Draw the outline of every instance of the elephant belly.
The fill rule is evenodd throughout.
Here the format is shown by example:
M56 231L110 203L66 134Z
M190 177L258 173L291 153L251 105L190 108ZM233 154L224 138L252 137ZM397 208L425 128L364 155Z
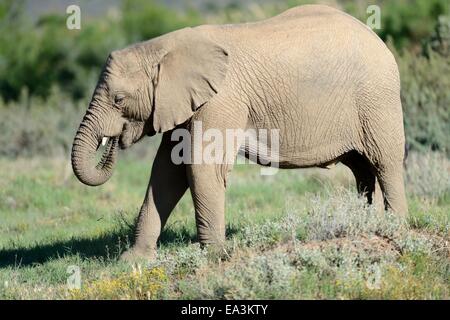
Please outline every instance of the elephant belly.
M327 167L338 162L340 157L349 151L356 149L356 139L351 139L352 133L347 133L341 137L340 132L347 131L344 127L340 128L336 127L338 124L331 125L333 130L329 132L324 128L320 128L316 130L309 126L302 128L300 119L293 122L297 129L293 129L287 124L278 128L268 126L263 129L260 125L257 129L253 127L250 128L250 134L241 146L239 153L252 161L265 166L275 166L288 169L293 168L322 167ZM248 127L246 132L249 132Z

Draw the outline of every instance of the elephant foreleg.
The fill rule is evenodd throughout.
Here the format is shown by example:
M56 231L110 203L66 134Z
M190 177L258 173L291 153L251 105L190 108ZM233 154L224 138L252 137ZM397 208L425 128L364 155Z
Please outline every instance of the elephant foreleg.
M225 220L224 216L225 206L225 183L226 177L217 171L222 171L221 165L213 165L200 164L188 166L188 173L189 183L195 208L195 212L198 238L201 244L221 244L225 239Z
M135 243L129 250L122 254L121 259L128 260L141 257L150 259L155 257L157 241L164 226L170 214L187 189L186 167L184 164L176 165L172 162L171 155L172 148L178 142L172 142L170 138L171 132L164 134L162 141L155 158L153 165L149 184L143 204L140 211L136 228Z
M198 150L196 143L202 143L201 150L205 151L201 160L187 166L187 173L188 181L194 203L196 219L198 238L201 244L222 244L225 239L225 199L226 183L227 177L232 168L240 146L241 141L228 133L234 133L240 130L244 130L247 119L247 115L245 110L240 108L232 109L219 105L217 109L212 105L202 110L195 119L194 126L201 123L203 131L197 131L194 127L191 128L192 140L192 150ZM210 142L197 137L198 134L205 136L210 129L214 130L219 133L223 143L214 153L216 159L207 159L209 155L206 151L207 147L210 146ZM216 138L212 141L217 142Z

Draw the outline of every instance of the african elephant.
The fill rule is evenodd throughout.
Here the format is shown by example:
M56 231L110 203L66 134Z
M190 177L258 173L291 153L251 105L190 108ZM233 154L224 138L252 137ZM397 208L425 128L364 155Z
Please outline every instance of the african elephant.
M407 212L403 178L404 133L398 69L393 55L374 32L354 18L336 9L319 5L306 5L291 9L275 17L259 22L230 25L206 25L182 29L111 53L102 72L89 106L74 139L72 151L73 171L80 181L91 186L103 184L112 176L118 147L125 149L145 136L163 132L162 141L155 158L146 195L139 214L134 245L121 256L125 259L154 256L159 235L175 205L189 187L193 198L199 242L203 244L220 244L225 238L225 195L227 176L233 166L227 163L173 163L170 153L175 144L170 135L178 128L191 129L192 121L202 121L203 128L230 129L265 128L279 130L279 168L324 167L339 162L349 167L355 176L358 191L366 195L368 202L372 202L376 184L380 186L386 208L405 216ZM109 138L103 157L98 164L93 159L104 138ZM205 142L192 139L192 145Z

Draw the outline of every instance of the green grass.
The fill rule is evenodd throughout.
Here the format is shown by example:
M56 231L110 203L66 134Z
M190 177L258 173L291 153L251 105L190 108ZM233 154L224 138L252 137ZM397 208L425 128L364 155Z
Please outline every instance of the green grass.
M202 249L195 242L196 237L194 215L190 194L186 194L173 213L159 243L159 254L156 261L137 268L117 260L121 252L129 246L132 239L132 225L142 201L150 172L152 156L120 158L114 177L103 186L95 188L84 186L74 178L67 160L39 158L0 161L0 235L0 299L104 299L129 298L133 299L184 298L303 299L373 299L448 299L450 291L449 236L450 194L450 162L440 155L412 156L407 175L410 216L407 222L389 213L379 214L354 194L353 180L348 169L341 166L331 170L282 170L273 176L261 176L257 165L237 166L231 176L227 196L227 240L224 250ZM67 268L73 264L81 268L82 290L68 290L66 283L68 277Z

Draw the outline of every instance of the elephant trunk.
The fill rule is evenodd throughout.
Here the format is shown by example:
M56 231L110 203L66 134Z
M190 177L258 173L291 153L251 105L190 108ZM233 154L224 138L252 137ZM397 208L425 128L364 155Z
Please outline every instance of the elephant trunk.
M95 156L103 137L93 129L95 127L90 119L91 114L87 114L81 124L75 136L72 148L71 160L74 173L79 180L83 183L90 186L97 186L106 182L112 175L117 155L117 151L118 137L110 138L101 159L98 163L95 163Z

